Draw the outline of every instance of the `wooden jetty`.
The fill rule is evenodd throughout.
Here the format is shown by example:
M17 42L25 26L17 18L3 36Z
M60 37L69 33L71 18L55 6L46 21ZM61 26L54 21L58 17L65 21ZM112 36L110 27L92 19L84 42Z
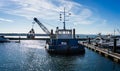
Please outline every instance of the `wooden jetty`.
M106 48L107 49L103 48L100 47L96 46L95 46L91 44L85 43L79 43L81 44L88 48L89 49L93 50L93 51L97 52L102 55L106 57L107 58L111 59L116 62L120 63L120 54L118 53L113 52Z

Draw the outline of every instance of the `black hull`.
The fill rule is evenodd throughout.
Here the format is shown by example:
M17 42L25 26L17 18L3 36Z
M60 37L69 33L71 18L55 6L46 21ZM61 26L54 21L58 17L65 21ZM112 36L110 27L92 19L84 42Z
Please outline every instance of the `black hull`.
M71 48L63 49L59 49L59 47L56 49L47 49L46 47L46 51L51 54L56 54L69 55L82 54L86 53L85 52L84 46L77 48ZM53 47L53 46L52 45L52 47Z
M66 55L73 55L84 54L85 52L85 50L79 51L67 51L63 52L57 51L53 51L46 49L46 50L49 54L53 54Z

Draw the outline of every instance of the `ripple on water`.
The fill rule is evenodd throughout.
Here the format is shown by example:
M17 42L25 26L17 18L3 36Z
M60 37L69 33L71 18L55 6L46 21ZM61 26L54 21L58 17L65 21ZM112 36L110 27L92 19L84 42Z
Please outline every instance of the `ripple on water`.
M31 40L22 40L21 43L0 43L0 71L120 71L120 64L115 63L112 61L108 59L107 59L100 55L90 50L86 49L86 51L84 55L69 56L63 55L51 55L46 52L44 48L45 44L45 41Z

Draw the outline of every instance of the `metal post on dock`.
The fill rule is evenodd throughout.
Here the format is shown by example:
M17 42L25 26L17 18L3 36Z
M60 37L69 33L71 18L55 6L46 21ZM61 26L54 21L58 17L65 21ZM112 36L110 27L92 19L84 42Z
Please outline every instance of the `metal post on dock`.
M91 44L90 37L88 39L88 44Z
M117 39L115 37L114 40L113 52L117 52L116 51Z
M109 53L109 49L111 48L107 48L108 53Z

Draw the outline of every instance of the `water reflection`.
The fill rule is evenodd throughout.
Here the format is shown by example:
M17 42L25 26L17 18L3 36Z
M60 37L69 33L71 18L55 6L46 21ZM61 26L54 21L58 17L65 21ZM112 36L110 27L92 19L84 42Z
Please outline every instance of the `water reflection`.
M45 42L47 41L42 41L30 40L25 40L21 42L22 47L34 48L43 49L45 45Z
M51 55L49 58L50 60L48 64L49 64L49 70L53 71L52 70L54 71L59 70L57 71L61 70L66 71L74 70L75 66L76 66L77 60L82 59L84 56L85 55L75 56L69 56L63 55L65 56L57 55ZM78 58L79 58L80 59L78 59Z
M67 55L51 55L46 52L44 48L45 42L46 41L41 41L35 40L37 41L27 40L23 40L25 41L21 41L21 43L4 43L0 44L0 71L120 71L120 64L118 64L92 51L87 49L86 50L85 54L81 55L65 56Z

